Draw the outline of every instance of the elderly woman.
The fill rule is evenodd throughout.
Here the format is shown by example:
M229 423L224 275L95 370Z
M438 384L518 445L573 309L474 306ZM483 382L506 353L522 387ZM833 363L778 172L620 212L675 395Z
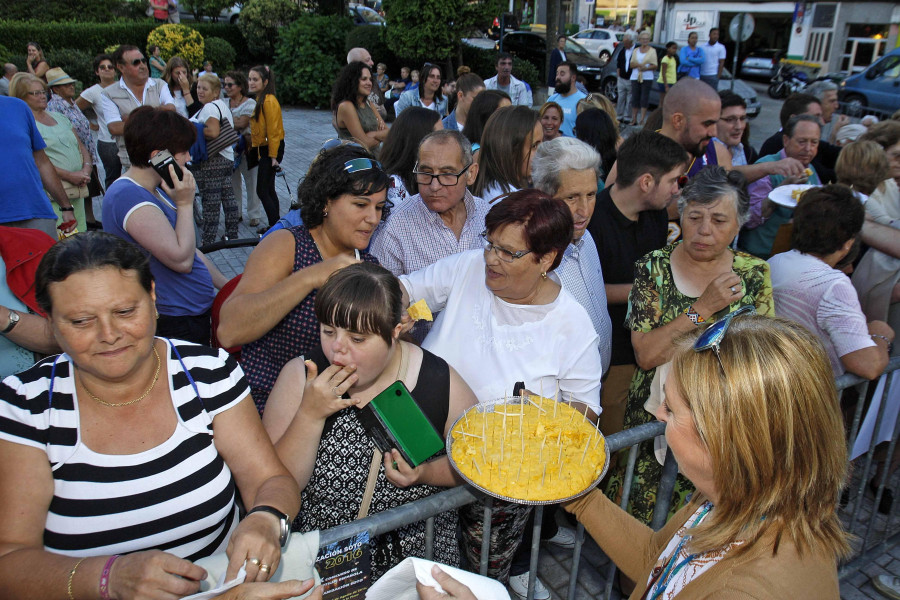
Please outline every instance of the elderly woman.
M410 301L424 298L433 311L440 313L421 347L444 358L470 386L481 403L510 395L519 380L535 393L556 394L575 403L593 419L600 413L599 395L602 366L597 337L589 314L562 286L554 271L573 237L574 228L571 211L562 200L554 200L538 190L525 190L513 193L493 207L487 215L484 248L449 256L419 271L400 277ZM493 527L500 535L492 537L490 576L506 580L513 554L521 539L529 509L496 501ZM479 564L482 507L478 504L463 511L464 548L471 564Z
M374 105L368 99L375 83L370 68L363 62L352 62L342 69L334 83L331 101L334 127L340 138L355 141L371 151L376 151L388 134L388 129Z
M47 145L45 151L61 180L74 209L74 214L68 211L62 212L56 202L52 204L59 226L74 219L77 223L77 230L82 232L87 230L84 200L89 194L87 186L90 181L93 162L89 151L78 138L71 121L61 113L48 111L47 86L42 79L29 73L19 73L13 78L10 88L10 95L26 102L34 115L38 130Z
M829 362L818 340L804 328L786 320L733 314L676 346L657 418L667 424L665 437L681 471L697 490L689 504L656 533L620 509L597 490L567 506L616 565L638 584L630 598L756 598L770 600L789 598L839 598L836 564L850 549L835 510L847 470L847 455L837 394Z
M511 106L497 110L488 120L481 138L481 151L478 159L479 169L473 192L474 195L491 202L504 195L528 187L531 179L531 161L534 152L543 140L543 128L538 115L530 107L520 106Z
M214 155L209 155L207 160L200 162L195 171L203 208L202 245L210 244L216 241L221 206L225 216L225 239L234 239L238 238L238 227L240 216L240 206L235 199L231 178L234 160L232 145L228 144ZM204 124L203 135L208 145L213 143L224 131L226 124L234 129L234 122L228 101L220 98L221 84L217 76L204 73L199 76L197 84L197 94L204 107L191 118L192 122Z
M242 358L254 399L261 414L280 371L289 360L309 353L319 342L319 327L314 311L316 292L333 272L359 261L378 262L366 251L375 228L389 213L385 192L391 179L367 151L357 146L342 145L319 153L297 191L303 225L277 231L265 237L250 255L240 282L222 307L217 335L224 347L243 345Z
M541 108L539 112L539 117L543 132L543 141L546 142L563 135L559 130L564 118L562 109L558 103L554 102L547 102Z
M403 381L436 431L445 437L454 421L477 400L460 375L441 358L415 345L399 340L403 311L401 285L385 268L369 263L358 263L335 272L318 292L314 305L322 342L309 352L310 360L292 359L282 370L268 401L264 422L280 456L302 488L302 508L296 524L301 531L330 528L353 521L361 514L380 512L439 492L439 488L458 485L445 453L414 468L407 464L396 449L381 457L360 416L360 410L394 382ZM425 523L420 522L372 539L373 568L377 577L407 556L425 556ZM435 561L453 565L459 564L456 510L438 515L435 524ZM369 492L368 482L373 471L379 476Z
M626 325L630 329L637 365L629 391L625 417L625 429L652 421L654 416L643 407L650 395L657 367L671 360L676 348L675 341L681 335L719 319L730 311L746 305L754 306L758 313L766 315L775 313L768 266L765 262L729 248L748 213L749 200L742 175L718 167L707 167L691 180L679 199L683 240L650 253L635 263L636 276L630 296ZM630 514L648 524L654 508L661 467L649 445L644 444L639 455L630 496ZM694 485L679 475L672 507L675 511L682 506ZM625 474L623 463L613 473L606 491L614 499L621 493Z
M0 454L6 467L0 476L2 503L15 518L3 519L0 529L0 585L11 598L43 600L52 597L88 598L179 597L197 592L206 572L190 561L224 551L229 555L228 579L245 565L248 581L265 581L277 567L291 516L299 509L299 489L277 456L256 415L241 368L224 352L155 336L155 290L147 256L135 246L107 233L91 232L75 235L53 246L42 259L36 275L36 295L64 352L0 383ZM250 511L238 524L237 491Z
M208 345L210 341L210 313L216 290L227 281L210 260L197 250L193 218L194 178L185 165L190 158L189 151L197 132L188 120L173 112L149 107L140 107L131 113L125 127L124 139L131 166L108 190L103 203L103 220L104 230L137 245L149 255L150 268L156 282L158 318L157 331L162 335ZM167 167L172 186L149 164L150 160L164 152L170 154L176 164ZM181 169L181 179L176 173L176 165Z

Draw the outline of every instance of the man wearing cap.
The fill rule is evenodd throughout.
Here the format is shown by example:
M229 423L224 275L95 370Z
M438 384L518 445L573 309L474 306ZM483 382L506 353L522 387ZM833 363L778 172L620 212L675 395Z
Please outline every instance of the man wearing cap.
M138 47L130 45L121 45L113 55L114 61L122 76L118 83L104 89L102 93L102 106L108 129L118 145L120 159L124 170L130 168L130 163L124 143L124 125L130 112L141 106L161 107L166 110L175 110L174 100L168 87L162 80L150 78L147 59Z

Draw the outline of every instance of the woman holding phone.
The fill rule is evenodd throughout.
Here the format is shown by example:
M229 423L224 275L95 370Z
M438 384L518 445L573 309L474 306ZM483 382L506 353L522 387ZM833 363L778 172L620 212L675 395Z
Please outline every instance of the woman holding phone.
M360 417L360 410L396 381L402 381L442 439L456 419L477 401L473 393L457 372L438 356L400 339L403 310L402 288L397 278L383 267L370 263L356 263L333 273L318 292L314 303L322 343L309 353L310 360L292 359L282 370L269 397L263 421L281 459L301 487L301 509L294 526L301 531L334 527L370 513L377 513L437 493L441 488L458 485L445 453L412 468L395 449L380 456ZM421 521L371 540L373 574L376 578L408 556L425 557L425 524ZM456 510L438 515L435 521L434 559L445 564L459 564Z
M227 280L209 260L197 250L193 217L194 177L184 166L190 158L189 150L196 137L196 129L188 120L174 112L145 106L132 111L126 124L124 135L131 166L108 190L103 203L103 229L139 246L150 255L150 268L156 284L158 318L157 335L210 345L210 311L216 292ZM159 165L158 170L151 163Z

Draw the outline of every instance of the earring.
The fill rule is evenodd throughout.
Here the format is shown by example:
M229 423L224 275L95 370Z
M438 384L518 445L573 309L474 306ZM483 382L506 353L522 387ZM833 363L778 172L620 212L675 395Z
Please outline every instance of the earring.
M322 216L323 218L327 218L328 214L328 212L327 210L323 210Z
M546 272L542 272L541 276L543 279L547 279L547 274Z
M159 319L160 316L158 310L155 309L155 318L158 319Z

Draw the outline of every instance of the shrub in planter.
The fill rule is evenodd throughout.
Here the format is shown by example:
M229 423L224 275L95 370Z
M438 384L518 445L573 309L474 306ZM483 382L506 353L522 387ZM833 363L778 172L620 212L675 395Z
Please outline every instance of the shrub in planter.
M339 71L346 63L344 44L347 32L353 25L349 18L342 16L320 16L304 14L288 28L280 33L277 46L275 67L278 95L283 102L309 104L316 106L328 106L334 81Z
M215 37L210 37L205 39L205 44L204 59L211 62L215 71L223 75L227 71L233 68L236 55L235 51L229 43L221 38Z
M147 37L146 45L152 44L160 47L162 60L167 61L172 57L177 55L187 60L190 65L199 67L202 63L205 49L203 36L196 30L188 26L179 24L166 24L153 29Z

